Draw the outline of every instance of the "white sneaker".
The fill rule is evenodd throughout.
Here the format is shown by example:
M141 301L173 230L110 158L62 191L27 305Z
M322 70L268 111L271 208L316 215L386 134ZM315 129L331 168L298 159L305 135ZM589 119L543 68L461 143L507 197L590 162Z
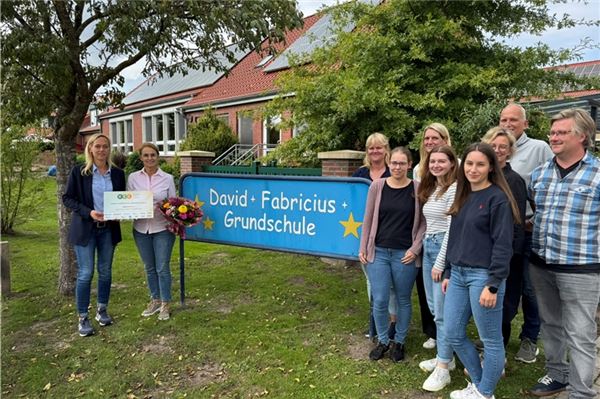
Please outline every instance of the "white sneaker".
M433 358L433 359L426 360L419 363L419 365L420 369L426 372L431 372L436 368L437 364L437 358ZM456 368L454 357L448 365L448 369L451 371Z
M480 393L477 389L474 384L469 383L465 389L453 391L450 394L450 399L486 399L486 397ZM495 399L494 394L488 399Z
M451 382L450 374L448 369L444 369L437 366L423 384L422 388L427 391L432 392L436 392L442 389Z
M430 338L424 342L422 346L426 349L434 349L436 346L436 340L432 338Z

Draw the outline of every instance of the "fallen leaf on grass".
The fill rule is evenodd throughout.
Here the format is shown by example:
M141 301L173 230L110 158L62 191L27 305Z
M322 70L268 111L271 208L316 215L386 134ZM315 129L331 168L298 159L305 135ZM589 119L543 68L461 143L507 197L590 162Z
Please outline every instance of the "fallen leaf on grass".
M51 386L52 386L51 383L48 383L44 386L43 391L46 391L50 390Z

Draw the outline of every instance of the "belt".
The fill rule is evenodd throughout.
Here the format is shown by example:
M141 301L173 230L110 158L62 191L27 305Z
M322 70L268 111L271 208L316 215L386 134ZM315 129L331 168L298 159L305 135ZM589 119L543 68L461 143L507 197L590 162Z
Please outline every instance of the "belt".
M103 221L101 222L95 222L94 225L97 229L102 229L108 227L108 226L107 222Z

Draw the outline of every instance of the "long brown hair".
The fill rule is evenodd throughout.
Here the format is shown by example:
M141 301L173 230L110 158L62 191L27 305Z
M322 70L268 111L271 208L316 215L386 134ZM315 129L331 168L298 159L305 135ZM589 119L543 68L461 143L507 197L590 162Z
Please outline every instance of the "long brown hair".
M438 179L429 171L429 163L431 154L438 153L445 154L453 165L450 171L445 176L441 177L440 190L437 195L437 199L444 194L448 189L457 179L457 159L456 155L451 147L447 145L442 145L434 148L431 152L427 154L422 164L422 179L419 185L418 192L419 201L423 204L425 204L438 186Z
M490 144L483 143L473 143L465 151L462 157L463 161L458 171L457 182L457 190L455 199L447 214L456 215L464 205L472 191L470 182L467 179L464 170L466 159L469 153L477 151L485 155L491 167L488 177L488 181L497 186L504 192L508 199L511 207L514 221L517 225L521 223L520 213L513 195L504 176L497 159L494 151Z

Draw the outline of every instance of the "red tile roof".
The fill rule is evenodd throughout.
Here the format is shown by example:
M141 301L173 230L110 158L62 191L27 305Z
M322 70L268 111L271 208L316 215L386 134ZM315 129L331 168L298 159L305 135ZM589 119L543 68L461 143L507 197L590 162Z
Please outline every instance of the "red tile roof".
M267 54L265 50L260 53L253 51L248 54L237 64L231 69L229 74L221 78L213 85L202 90L183 106L187 107L202 104L208 104L236 98L241 98L277 91L274 82L281 71L277 71L268 73L264 72L264 68L270 64L272 60L261 67L256 67ZM304 27L290 31L286 34L285 43L280 43L274 46L279 55L296 40L306 32L322 15L316 14L304 19ZM263 50L266 48L266 40L262 45Z

